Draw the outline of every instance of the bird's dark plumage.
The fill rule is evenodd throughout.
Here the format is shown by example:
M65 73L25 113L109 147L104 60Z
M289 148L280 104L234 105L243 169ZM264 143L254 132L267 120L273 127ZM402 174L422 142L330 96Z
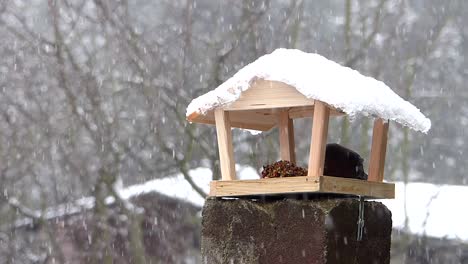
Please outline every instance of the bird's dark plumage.
M324 176L331 176L367 180L368 176L364 171L363 166L363 160L360 155L352 150L338 144L334 143L330 144L327 144L325 157Z

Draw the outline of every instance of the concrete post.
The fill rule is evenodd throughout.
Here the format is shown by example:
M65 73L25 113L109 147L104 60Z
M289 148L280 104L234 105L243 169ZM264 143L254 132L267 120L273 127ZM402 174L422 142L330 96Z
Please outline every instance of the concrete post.
M203 263L211 264L218 263L242 263L246 264L267 263L284 263L297 264L308 263L320 264L343 263L358 264L372 263L384 264L390 262L390 249L392 224L390 211L382 204L378 202L365 202L364 217L365 223L362 241L357 241L357 228L359 200L351 198L344 198L305 200L286 199L278 200L222 199L210 199L206 201L203 209L202 232L202 255Z

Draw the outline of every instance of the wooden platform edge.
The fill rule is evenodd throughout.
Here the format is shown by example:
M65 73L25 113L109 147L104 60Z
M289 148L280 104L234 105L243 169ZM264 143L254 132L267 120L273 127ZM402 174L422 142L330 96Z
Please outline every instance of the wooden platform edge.
M293 193L329 193L355 195L360 195L374 199L393 199L395 196L395 185L392 183L372 182L360 180L327 176L314 177L300 176L295 177L259 179L249 180L215 181L210 182L210 196L217 197L232 197L254 195L284 194Z
M392 183L376 182L354 179L336 177L326 176L320 176L320 188L321 192L359 195L371 198L380 199L395 199L395 184Z

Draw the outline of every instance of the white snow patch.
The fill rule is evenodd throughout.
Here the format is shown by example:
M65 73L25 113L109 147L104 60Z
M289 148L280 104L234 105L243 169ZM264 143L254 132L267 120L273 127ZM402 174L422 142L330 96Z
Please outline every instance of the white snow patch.
M62 204L54 207L47 208L42 216L42 211L38 210L34 213L37 217L41 217L45 219L52 219L70 215L77 214L85 210L93 209L95 202L94 197L84 197L69 203ZM33 224L33 219L26 217L15 221L14 226L19 227Z
M184 200L200 207L204 204L204 200L192 187L180 173L179 175L171 176L165 178L150 180L144 183L134 185L127 187L122 187L122 182L119 177L112 187L119 197L119 199L123 200L127 209L134 210L140 212L142 208L134 208L129 199L146 193L157 192L172 197ZM95 202L94 197L83 197L75 201L48 208L43 213L39 210L31 210L29 213L37 218L52 219L73 215L94 208ZM189 171L190 176L197 186L201 188L205 193L209 193L209 184L212 179L212 173L210 169L201 167ZM259 175L257 171L251 167L241 166L236 164L236 170L240 179L258 179ZM33 223L33 219L26 217L15 221L14 226L19 227L29 225ZM105 197L105 203L109 205L113 204L116 199L112 196ZM19 202L12 198L11 202L19 205Z
M190 202L201 207L204 203L204 200L192 187L184 178L181 174L175 176L152 180L146 182L142 184L130 186L122 190L121 194L122 198L126 199L146 193L154 192L154 191L173 197ZM212 172L210 169L201 167L189 171L190 176L197 186L201 188L205 193L209 193L209 184L212 179ZM251 167L236 165L236 170L240 179L258 179L260 174Z
M240 97L241 93L250 87L250 83L256 79L262 79L282 82L294 87L308 98L320 100L340 109L352 117L358 114L366 116L376 116L398 122L415 130L426 133L431 128L431 121L422 114L418 108L400 97L382 82L370 77L364 76L357 71L339 64L315 53L308 53L294 49L278 49L270 54L265 55L241 69L232 77L215 89L193 100L187 107L187 116L193 113L205 114L216 107L229 105Z
M468 200L468 186L442 185L441 186L428 183L410 183L406 185L407 191L406 199L408 216L409 232L435 237L457 239L468 241L468 230L465 225L468 221L468 210L463 210L461 203ZM203 206L204 200L180 174L176 176L152 180L139 184L120 189L120 198L127 199L146 193L157 192L169 196L188 201L197 206ZM73 202L46 209L43 218L48 219L79 213L84 210L88 210L94 208L94 197L84 197ZM385 204L392 212L393 228L403 229L405 220L404 209L404 183L396 182L396 199L378 200ZM212 174L211 170L207 168L196 168L188 172L197 185L206 192L208 192ZM240 179L259 179L259 172L251 167L236 165L237 174ZM15 226L21 226L33 223L29 217L15 221ZM112 198L105 203L113 203Z
M407 186L407 207L410 233L423 234L434 237L457 239L468 241L468 230L465 225L468 223L468 210L464 210L458 205L460 201L468 201L468 186L444 185L440 186L428 183L409 183ZM130 186L123 191L132 196L138 193L156 191L166 195L183 199L199 206L203 206L204 201L190 186L181 175L170 178L153 180L141 185ZM404 184L400 182L396 183L396 199L382 200L377 200L383 203L392 211L393 228L402 229L404 226ZM211 171L206 168L199 168L190 171L190 174L198 185L208 192L208 187L211 180ZM254 168L236 165L237 173L240 179L259 179L259 174Z
M468 210L464 209L463 203L468 200L468 186L442 185L441 186L428 183L410 183L406 185L407 193L407 198L406 202L408 217L408 226L411 233L424 234L434 237L442 237L461 240L468 241L468 229L466 225L468 222ZM390 200L381 200L391 211L392 213L393 227L400 229L404 228L405 215L404 212L404 184L399 181L396 185L396 199Z
M468 229L465 227L468 222L468 210L463 210L458 205L460 201L468 201L468 186L444 185L440 186L428 183L409 183L407 186L407 207L409 222L409 229L411 233L424 234L434 237L443 237L468 241ZM181 175L162 179L152 180L140 185L136 185L124 188L122 196L129 198L136 195L149 192L156 191L169 196L185 200L199 206L203 206L204 200L193 189ZM393 227L399 229L404 228L404 184L400 182L396 183L396 199L382 200L378 200L386 205L392 212ZM211 181L212 173L208 168L197 168L189 172L193 179L205 192L209 192L209 182ZM240 179L259 179L259 174L254 168L249 167L236 165L237 174Z
M166 195L188 201L199 206L203 205L204 201L202 197L198 194L184 178L181 174L175 176L151 180L141 184L130 186L122 190L121 196L126 199L143 194L153 192L155 191ZM199 168L188 171L196 185L201 188L205 193L209 193L209 183L212 177L212 173L210 169L206 168Z

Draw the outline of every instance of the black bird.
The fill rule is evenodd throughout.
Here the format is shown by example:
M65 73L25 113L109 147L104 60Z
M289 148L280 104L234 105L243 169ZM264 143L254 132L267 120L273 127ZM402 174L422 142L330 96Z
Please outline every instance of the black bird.
M363 166L363 158L357 153L352 150L340 145L336 143L330 143L332 144L327 144L326 149L324 171L324 176L331 176L367 180L368 176L364 171Z

